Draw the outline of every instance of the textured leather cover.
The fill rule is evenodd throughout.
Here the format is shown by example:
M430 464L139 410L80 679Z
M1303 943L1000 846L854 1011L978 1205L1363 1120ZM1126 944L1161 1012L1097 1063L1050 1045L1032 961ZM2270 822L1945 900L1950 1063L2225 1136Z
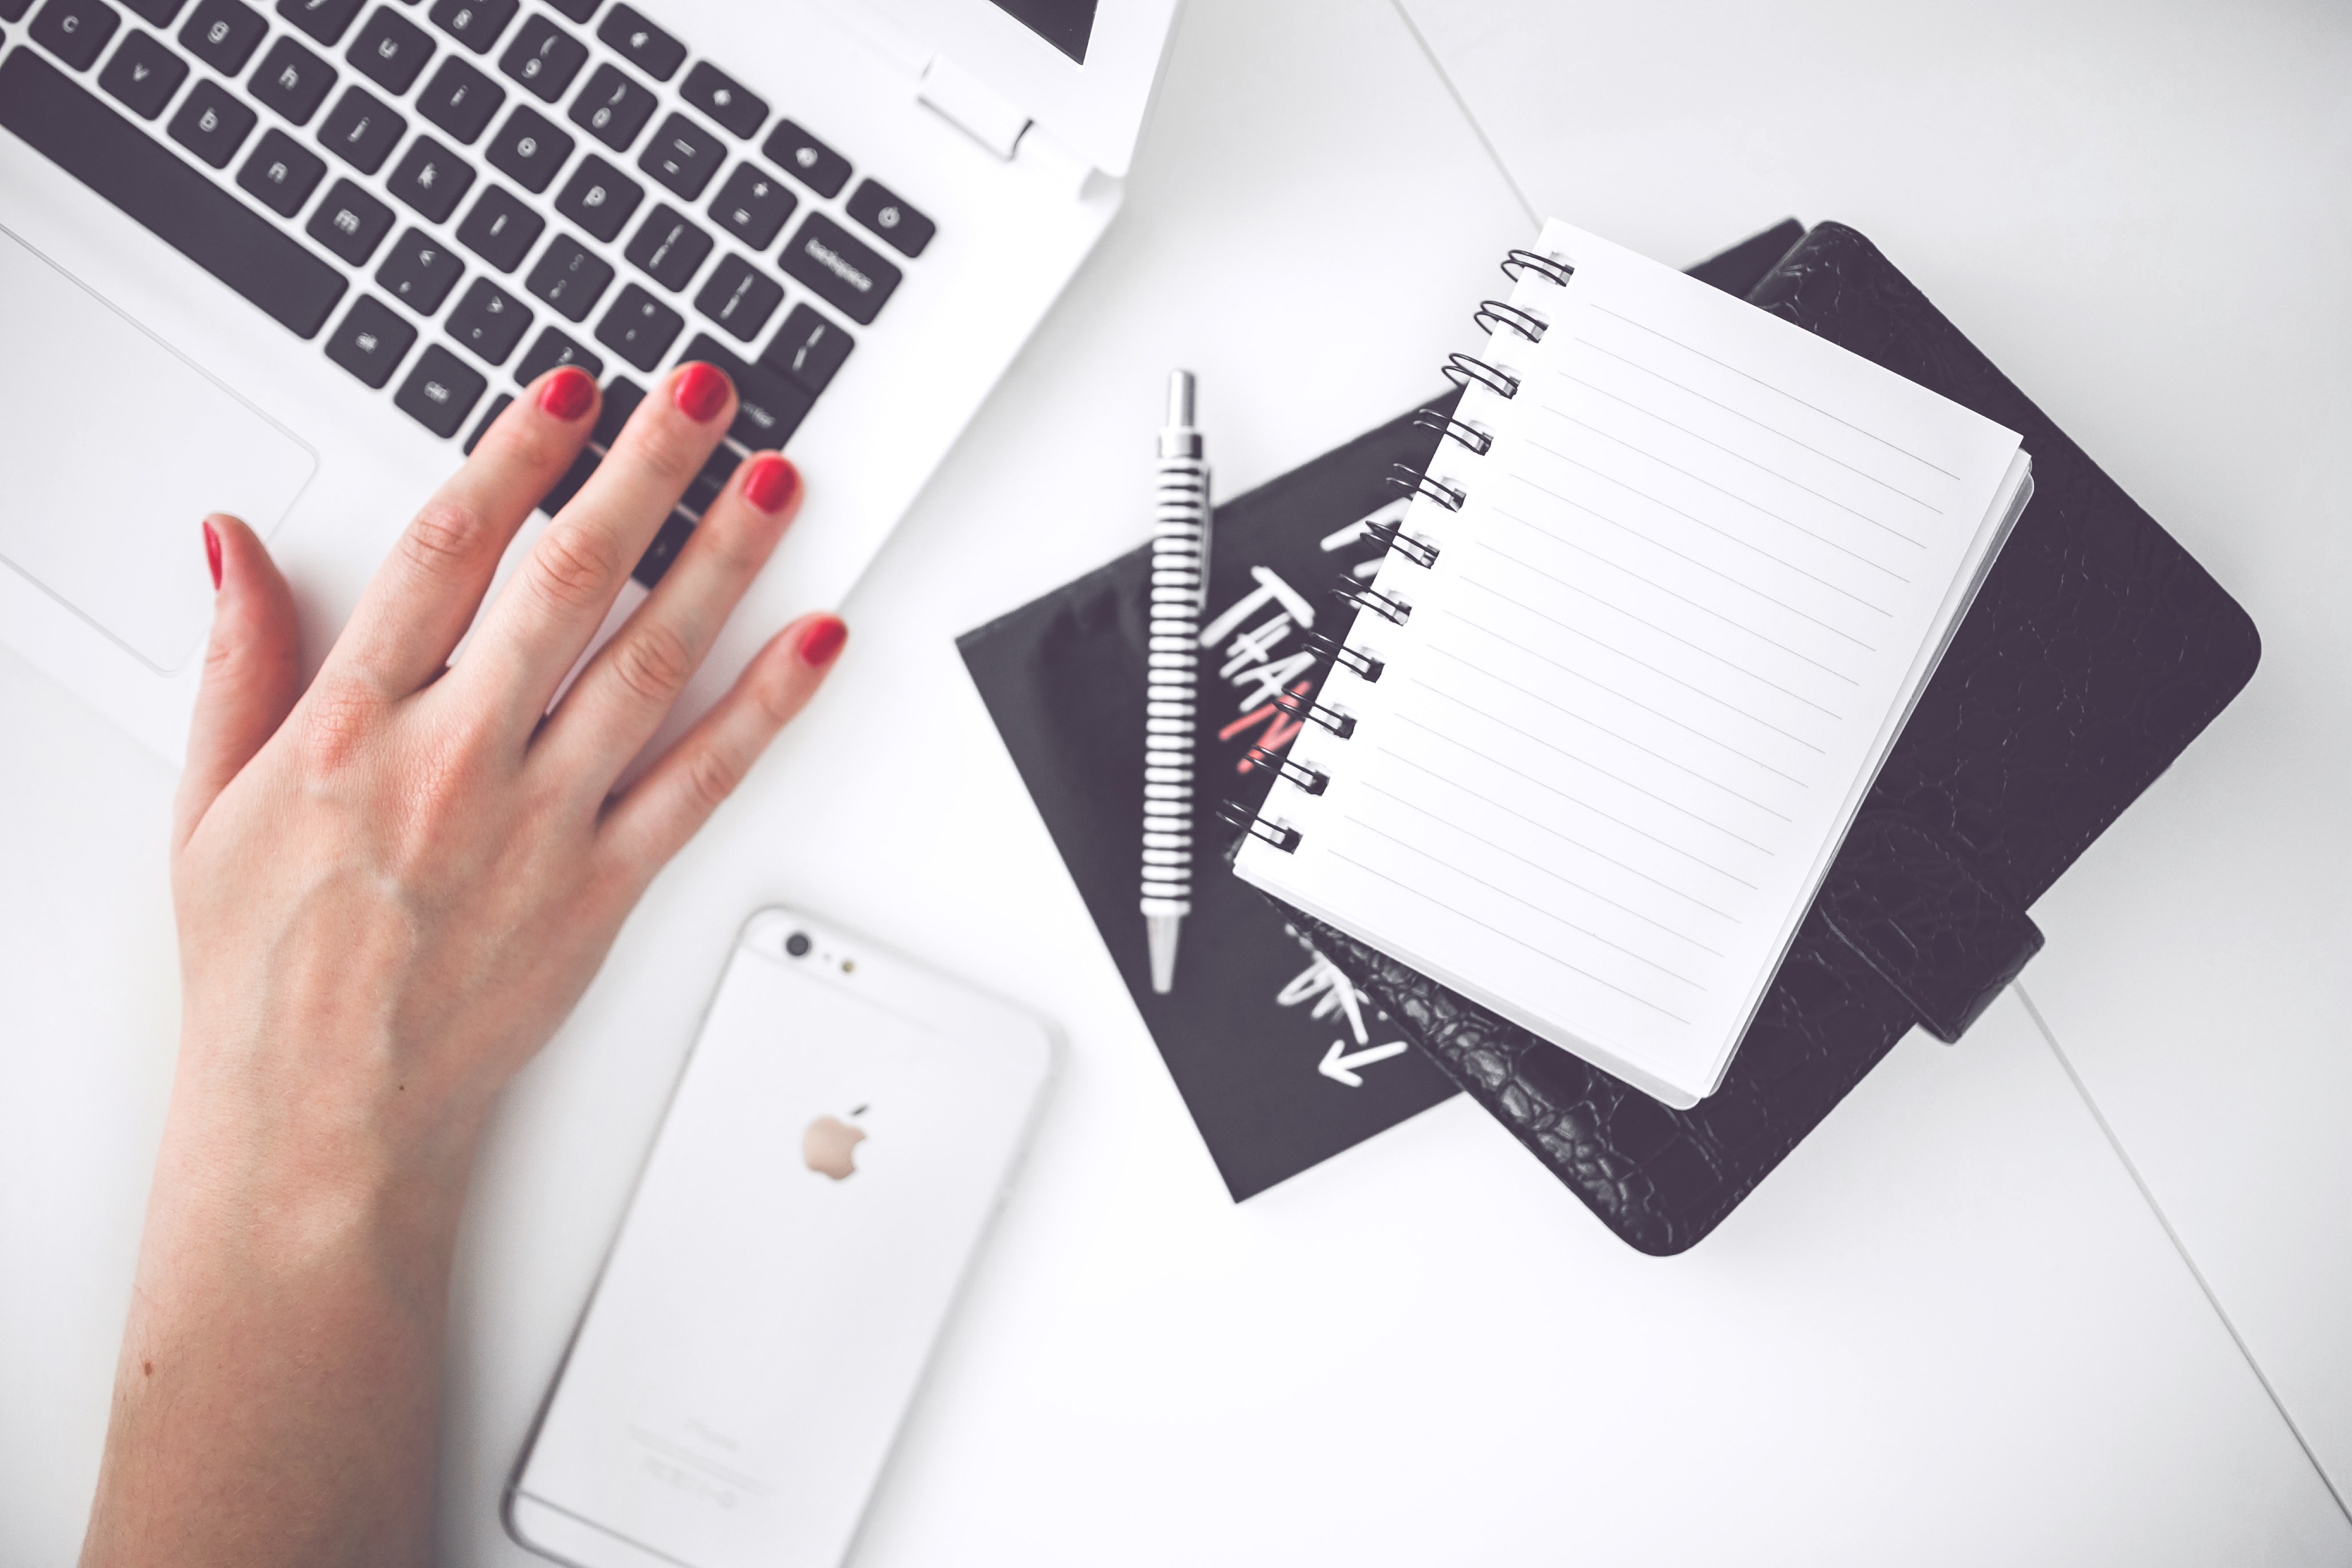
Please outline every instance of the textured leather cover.
M1954 1043L2042 947L2044 938L2030 919L1975 876L1963 855L1901 814L1878 812L1858 817L1816 902L1829 926L1909 1004L1921 1024L1948 1043Z
M1712 1230L1916 1022L1955 1037L2019 972L2042 940L2023 912L2243 687L2259 659L2259 636L2242 609L1857 231L1831 223L1814 228L1749 295L1751 301L2020 432L2033 460L2036 492L1899 739L1718 1092L1688 1111L1668 1108L1402 965L1293 910L1293 932L1347 972L1440 1065L1632 1247L1657 1256L1684 1251Z

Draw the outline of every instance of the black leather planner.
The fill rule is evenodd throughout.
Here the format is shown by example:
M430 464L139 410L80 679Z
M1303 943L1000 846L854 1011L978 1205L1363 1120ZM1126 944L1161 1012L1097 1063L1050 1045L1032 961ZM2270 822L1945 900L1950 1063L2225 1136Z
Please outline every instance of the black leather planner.
M2252 622L2210 575L1969 342L1862 234L1837 223L1811 229L1748 294L1750 301L2022 434L2037 490L1879 775L1717 1093L1687 1110L1671 1109L1379 952L1293 910L1292 932L1358 981L1367 996L1627 1243L1653 1256L1683 1252L1713 1230L1915 1024L1955 1042L2043 944L2029 908L2247 683L2260 657Z

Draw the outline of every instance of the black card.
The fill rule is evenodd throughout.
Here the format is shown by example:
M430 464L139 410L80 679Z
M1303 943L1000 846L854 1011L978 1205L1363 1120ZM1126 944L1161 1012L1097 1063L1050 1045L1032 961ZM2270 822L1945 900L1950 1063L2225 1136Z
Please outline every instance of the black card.
M1319 683L1325 663L1306 648L1307 629L1343 629L1349 615L1329 592L1353 567L1376 562L1382 547L1360 526L1368 517L1402 512L1402 494L1383 481L1392 464L1424 467L1438 437L1403 416L1215 510L1202 658L1195 826L1199 859L1171 994L1151 993L1139 897L1143 747L1146 546L960 639L966 663L1230 1190L1241 1200L1454 1093L1447 1079L1370 1011L1334 967L1307 961L1268 904L1219 865L1217 848L1235 837L1215 816L1220 799L1257 805L1269 784L1245 755L1256 744L1280 749L1297 728L1274 704L1285 691Z

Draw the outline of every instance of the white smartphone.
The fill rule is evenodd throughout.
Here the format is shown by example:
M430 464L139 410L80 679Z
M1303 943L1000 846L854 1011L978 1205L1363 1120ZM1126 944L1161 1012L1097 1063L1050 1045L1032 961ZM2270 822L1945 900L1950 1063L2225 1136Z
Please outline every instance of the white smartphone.
M801 912L769 908L747 921L706 1016L612 1250L504 1499L507 1529L526 1548L584 1568L834 1568L846 1553L959 1288L1025 1145L1055 1061L1049 1033L1032 1016Z

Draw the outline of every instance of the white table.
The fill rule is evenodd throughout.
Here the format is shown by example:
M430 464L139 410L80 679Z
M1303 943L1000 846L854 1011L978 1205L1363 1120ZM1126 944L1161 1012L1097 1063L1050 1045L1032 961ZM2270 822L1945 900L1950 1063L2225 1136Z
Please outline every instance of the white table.
M1238 1208L1225 1195L953 652L952 636L1139 541L1148 497L1147 447L1167 366L1198 368L1224 495L1273 475L1421 397L1500 251L1530 232L1526 215L1399 12L1379 0L1193 0L1122 219L850 605L853 645L833 687L648 899L579 1012L501 1105L461 1239L440 1500L442 1558L452 1564L531 1562L499 1533L495 1499L593 1272L734 926L761 901L799 900L1026 1002L1064 1026L1068 1065L1040 1142L940 1358L861 1548L861 1563L2007 1562L2352 1562L2352 1530L2026 1008L2004 999L1959 1048L1908 1039L1706 1245L1664 1263L1625 1250L1475 1108L1454 1101ZM162 852L170 774L91 713L4 654L0 662L0 1563L68 1560L87 1505L171 1055L176 983ZM1449 6L1413 10L1537 200L1681 263L1789 209L1880 225L1844 195L1780 177L1736 205L1664 143L1594 132L1626 173L1622 199L1576 205L1583 174L1540 184L1541 105L1516 144L1490 106L1530 88L1479 82ZM2102 456L2160 402L2130 370L2081 370L2079 395L2054 396L2013 330L1984 338ZM1945 300L1972 331L2012 290L2076 312L2077 291L1990 247ZM2049 994L2091 1034L2141 1026L2132 1004L2084 985ZM2117 870L2114 854L2084 873L2139 878L2137 926L2173 942L2162 868ZM2239 589L2230 555L2121 462L2116 470ZM2036 984L2074 941L2089 973L2116 954L2071 933L2100 910L2051 927ZM2308 1254L2291 1232L2247 1253L2286 1280ZM1941 246L1881 231L1899 260L1931 277ZM2294 1343L2324 1365L2329 1331L2315 1318Z

